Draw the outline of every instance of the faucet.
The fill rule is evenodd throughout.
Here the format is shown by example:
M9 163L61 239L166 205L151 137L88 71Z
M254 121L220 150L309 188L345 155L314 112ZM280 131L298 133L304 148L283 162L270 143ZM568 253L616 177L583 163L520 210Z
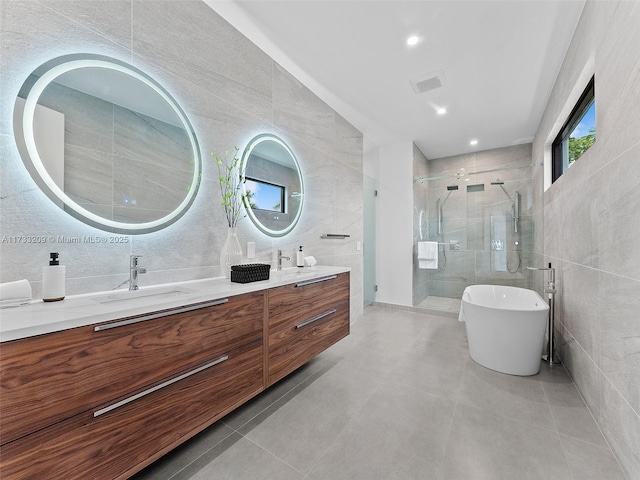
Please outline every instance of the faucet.
M130 271L129 286L129 290L138 290L138 274L144 274L147 272L146 268L142 268L138 266L138 259L142 257L141 255L130 255Z
M277 258L277 270L280 271L282 270L282 261L283 259L290 260L290 257L282 255L282 250L278 249Z
M548 340L544 350L546 352L542 355L542 359L550 365L556 365L561 363L555 352L555 296L557 292L555 285L555 268L551 268L551 263L549 263L549 267L545 268L527 267L527 270L548 271L549 275L547 285L543 292L548 294L549 304L549 312L547 328L547 336Z
M527 270L545 271L549 271L549 276L547 286L544 290L544 293L555 294L558 292L555 288L555 268L550 267L546 268L527 267Z

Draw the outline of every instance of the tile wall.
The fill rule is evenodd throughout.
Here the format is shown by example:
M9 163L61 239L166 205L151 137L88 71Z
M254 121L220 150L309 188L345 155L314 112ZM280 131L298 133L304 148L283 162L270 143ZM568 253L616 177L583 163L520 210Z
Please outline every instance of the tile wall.
M543 176L539 171L534 175L535 195L535 258L538 263L551 262L557 270L556 316L561 337L559 344L562 359L629 479L640 478L640 328L640 142L640 10L640 2L620 1L587 1L533 144L533 161L550 161L547 150L571 106L567 104L573 89L583 89L591 75L595 73L596 119L597 141L577 162L543 193ZM545 278L540 274L533 282L541 290Z
M356 250L356 242L362 241L362 134L204 3L196 0L166 1L115 0L111 1L19 0L2 2L0 13L0 190L0 235L2 239L0 261L0 282L27 278L32 282L35 297L40 295L41 266L45 265L51 251L58 251L67 269L67 294L111 289L128 277L128 256L133 253L144 256L141 263L149 272L140 279L142 285L220 276L219 253L228 229L221 209L216 171L209 152L231 150L236 145L242 148L259 133L275 133L289 144L300 162L306 189L304 212L297 227L285 238L272 239L260 233L246 218L239 223L239 235L244 248L247 241L255 241L258 258L252 261L272 262L273 252L279 248L293 252L297 245L304 245L306 254L316 256L320 264L348 266L352 268L352 311L354 318L362 312L362 252ZM36 186L21 161L13 138L12 113L17 92L30 72L53 57L80 52L108 55L131 64L151 75L175 97L195 128L204 164L202 186L190 211L173 225L156 233L118 238L79 222L55 206ZM349 240L320 240L324 233L349 233ZM92 244L73 241L88 236L100 236L106 243ZM46 243L22 243L24 236L44 236Z

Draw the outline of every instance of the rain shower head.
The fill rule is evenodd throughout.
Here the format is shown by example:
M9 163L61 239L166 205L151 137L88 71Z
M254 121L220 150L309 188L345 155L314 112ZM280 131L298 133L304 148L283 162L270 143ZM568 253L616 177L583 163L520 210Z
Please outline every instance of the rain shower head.
M448 187L447 185L447 190L450 191L458 190L459 187L456 185L449 185Z

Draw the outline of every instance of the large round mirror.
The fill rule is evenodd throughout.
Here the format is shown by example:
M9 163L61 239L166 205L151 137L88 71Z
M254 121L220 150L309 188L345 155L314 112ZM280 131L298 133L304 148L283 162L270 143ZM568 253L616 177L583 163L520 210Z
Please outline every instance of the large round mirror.
M165 227L180 218L193 202L200 182L201 170L200 152L194 132L184 112L167 91L150 77L135 67L108 57L88 54L77 54L57 58L37 68L22 86L14 110L14 129L17 144L28 170L41 189L61 208L84 222L107 231L130 234L148 233Z
M300 217L302 210L304 194L303 182L300 168L294 154L287 144L275 135L265 134L253 138L243 153L241 169L244 175L243 182L243 193L249 218L262 232L270 236L279 237L287 234L293 229Z

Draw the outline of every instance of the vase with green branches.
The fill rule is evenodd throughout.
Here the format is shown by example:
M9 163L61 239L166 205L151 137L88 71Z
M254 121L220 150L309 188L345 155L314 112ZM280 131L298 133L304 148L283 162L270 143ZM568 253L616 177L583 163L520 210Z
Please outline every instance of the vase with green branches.
M237 222L246 215L244 204L245 200L242 185L244 176L241 171L241 161L238 155L239 148L235 146L231 161L228 159L230 151L225 151L224 156L211 152L218 169L218 177L221 195L221 204L224 209L228 226L227 237L220 254L220 263L222 272L226 278L230 278L231 266L239 264L243 261L243 252L237 234Z

